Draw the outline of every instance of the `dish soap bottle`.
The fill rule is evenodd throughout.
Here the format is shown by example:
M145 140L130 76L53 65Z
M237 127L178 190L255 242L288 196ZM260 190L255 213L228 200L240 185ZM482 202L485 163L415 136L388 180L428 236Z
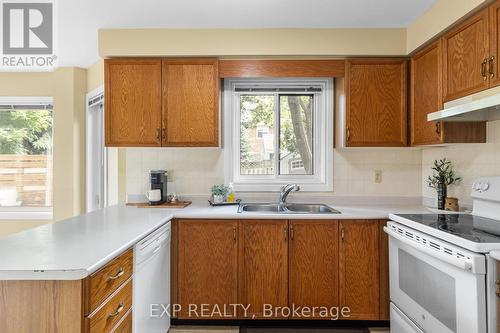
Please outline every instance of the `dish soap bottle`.
M229 183L228 188L228 192L229 192L227 197L227 201L228 203L232 203L236 201L233 185L233 183Z

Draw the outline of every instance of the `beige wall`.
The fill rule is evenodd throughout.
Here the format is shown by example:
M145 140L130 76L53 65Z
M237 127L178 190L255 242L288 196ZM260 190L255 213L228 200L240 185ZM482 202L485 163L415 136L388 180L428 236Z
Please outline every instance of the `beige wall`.
M78 68L59 68L54 73L54 180L54 221L80 214L84 211L85 205L85 134L85 96L87 89L86 70Z
M103 85L104 83L104 63L103 59L101 59L88 68L87 73L87 92L89 92Z
M435 36L471 11L479 6L492 1L490 0L438 0L434 6L423 15L409 25L406 32L406 49L407 53L410 53L421 45Z
M100 29L99 34L99 53L101 57L128 56L332 56L361 55L406 55L406 29L400 29Z
M0 73L0 96L52 96L54 100L54 168L53 172L54 210L54 221L81 213L84 205L84 125L85 95L87 88L85 69L71 68L59 68L53 72L39 73ZM22 230L52 221L43 221L38 221L0 220L0 236Z

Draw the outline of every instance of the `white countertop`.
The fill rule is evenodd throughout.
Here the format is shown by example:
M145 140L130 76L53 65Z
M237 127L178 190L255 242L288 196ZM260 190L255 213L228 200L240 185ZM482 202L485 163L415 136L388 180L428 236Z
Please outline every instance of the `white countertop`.
M55 280L72 280L81 279L91 274L122 252L129 248L153 231L166 223L172 218L172 214L169 210L159 209L141 209L119 205L50 224L44 225L5 237L0 239L0 279Z
M70 280L83 278L91 274L125 250L129 248L150 233L174 218L239 219L328 219L332 220L345 219L386 219L390 213L428 213L430 209L416 205L397 205L379 204L375 206L365 205L330 205L342 214L277 214L255 213L237 213L237 206L211 207L207 201L198 201L183 209L155 208L139 208L132 206L118 205L51 224L44 225L2 238L0 238L0 279L27 279L31 280L52 279Z

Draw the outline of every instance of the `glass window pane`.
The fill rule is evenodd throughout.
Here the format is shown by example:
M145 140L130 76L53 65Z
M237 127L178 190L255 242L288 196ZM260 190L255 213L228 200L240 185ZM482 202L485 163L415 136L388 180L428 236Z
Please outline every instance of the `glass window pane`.
M0 207L52 207L52 110L17 110L2 109L0 113Z
M274 96L270 95L240 95L240 102L241 131L240 142L240 175L270 175L274 174L274 159L275 149L274 126Z
M280 111L279 140L280 153L279 160L279 174L284 175L309 175L313 174L313 129L312 125L313 121L313 95L280 95L279 107Z

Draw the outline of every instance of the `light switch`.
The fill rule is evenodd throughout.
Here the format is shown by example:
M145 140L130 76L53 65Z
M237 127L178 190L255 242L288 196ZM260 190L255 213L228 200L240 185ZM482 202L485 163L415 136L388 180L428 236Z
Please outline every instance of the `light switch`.
M374 182L377 183L381 183L382 181L382 170L375 170L374 173Z

